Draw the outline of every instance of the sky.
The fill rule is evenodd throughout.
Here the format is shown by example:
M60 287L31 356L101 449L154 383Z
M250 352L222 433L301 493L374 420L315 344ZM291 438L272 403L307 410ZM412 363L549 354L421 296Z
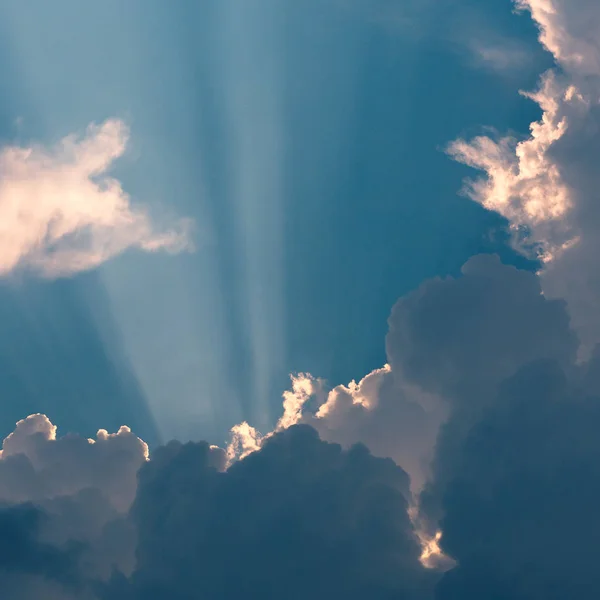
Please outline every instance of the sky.
M441 600L598 598L596 553L600 407L600 281L596 266L600 237L595 158L600 142L600 10L593 0L254 0L141 0L80 3L73 0L3 0L0 6L0 395L0 585L10 600L144 600L254 597Z
M407 26L368 4L312 0L301 4L260 1L245 10L238 2L178 2L174 8L159 2L85 4L5 1L2 5L4 47L1 54L0 138L7 148L40 145L49 150L68 135L84 135L88 125L116 119L129 129L126 150L107 169L136 205L151 209L165 226L184 218L192 220L194 253L121 252L67 277L35 279L11 270L0 284L0 305L13 317L1 319L22 330L18 355L9 332L4 336L14 367L4 367L8 400L2 411L2 434L7 434L24 412L46 412L68 430L93 434L99 425L113 429L126 421L147 440L206 438L222 444L232 423L247 419L266 429L274 425L289 373L310 371L336 384L361 376L384 363L386 322L393 301L430 276L455 274L472 253L499 251L508 262L522 261L506 246L506 222L456 194L466 170L446 158L441 148L456 136L483 123L502 129L526 130L537 108L514 93L516 88L532 86L549 59L537 46L535 28L501 1L484 14L465 4L456 40L448 39L434 7L423 6L409 14L416 24ZM490 65L472 49L469 19L498 30L497 39L532 50L525 65ZM401 16L402 6L380 4ZM443 112L437 107L442 96L449 100Z

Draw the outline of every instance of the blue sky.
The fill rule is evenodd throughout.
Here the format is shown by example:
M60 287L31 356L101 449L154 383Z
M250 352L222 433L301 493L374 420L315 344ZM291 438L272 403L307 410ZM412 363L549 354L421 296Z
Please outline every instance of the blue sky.
M2 431L7 433L24 413L44 411L65 429L92 433L100 425L111 429L127 421L146 439L206 437L220 443L231 425L244 418L266 429L275 422L289 373L309 371L337 385L362 376L385 362L384 338L393 301L431 276L456 274L469 255L498 251L506 262L525 263L508 248L504 221L457 193L468 169L448 159L443 150L449 141L484 124L504 130L524 131L540 109L514 92L532 86L549 59L537 45L534 25L503 2L493 2L483 12L464 2L446 28L439 26L431 5L399 7L393 3L329 2L306 1L300 5L264 0L247 9L234 2L143 2L90 4L8 0L2 4L0 135L5 144L50 144L109 116L123 119L132 128L129 149L112 170L132 197L162 213L194 218L196 252L171 255L125 252L91 272L56 281L35 281L15 275L5 279L0 290L4 337ZM502 62L481 58L480 44L489 41L531 50L526 61Z

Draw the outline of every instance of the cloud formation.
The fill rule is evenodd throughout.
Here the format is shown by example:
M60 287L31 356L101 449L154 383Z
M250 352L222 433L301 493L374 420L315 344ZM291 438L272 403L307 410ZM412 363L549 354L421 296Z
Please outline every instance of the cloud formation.
M445 404L441 398L407 382L393 372L388 364L380 369L375 369L358 382L352 381L347 385L340 385L330 388L325 381L306 374L299 374L291 377L292 388L283 393L283 414L272 433L262 434L245 421L231 429L231 440L226 451L230 464L257 451L275 434L297 424L309 425L315 429L323 440L338 444L347 449L358 443L366 445L375 456L392 459L409 473L412 492L418 492L427 479L437 432L447 413Z
M598 206L599 177L595 158L599 150L600 104L600 14L596 2L585 0L575 3L564 0L517 0L516 7L529 12L540 30L540 41L553 56L557 66L544 74L537 91L522 93L538 104L542 112L540 120L531 124L530 136L525 138L479 136L471 140L458 139L449 146L448 153L457 160L483 172L485 177L468 182L464 191L475 201L507 218L515 234L516 245L521 251L539 256L545 263L541 275L544 294L567 299L573 324L581 340L581 357L586 357L600 340L600 323L595 316L595 309L600 299L600 282L595 264L595 257L600 249L600 213Z
M0 455L0 516L18 539L17 544L27 544L21 555L8 552L11 558L0 578L0 587L20 590L9 598L34 598L88 598L90 581L108 578L115 567L128 574L133 567L136 539L135 528L125 519L137 489L136 473L148 457L148 446L124 426L114 435L100 429L94 440L71 434L57 438L57 429L45 415L36 414L21 421L4 441ZM14 546L9 536L6 548ZM2 552L0 547L0 572Z
M440 583L437 596L440 600L482 598L548 600L563 598L595 598L600 588L595 545L600 525L596 507L600 485L600 447L597 432L600 421L600 397L566 374L555 361L539 361L524 367L514 376L503 383L492 404L460 445L454 463L447 473L449 482L443 494L444 517L441 522L444 549L458 560L458 567L447 574Z
M413 599L430 597L435 575L422 568L419 562L420 548L408 514L408 477L393 461L373 458L365 447L357 446L348 451L320 440L312 427L294 426L270 437L260 450L222 472L223 454L205 444L172 444L162 449L140 470L140 487L131 514L139 532L138 565L130 580L116 578L105 597L115 599L164 599L193 597L197 593L216 600L245 596L268 598L332 598Z
M77 435L72 435L56 438L56 428L45 415L37 414L28 417L17 424L15 430L4 441L0 455L0 501L19 502L36 502L74 494L89 488L100 489L117 511L125 513L134 499L136 487L135 478L138 469L148 457L148 446L133 434L128 427L121 427L117 433L111 434L104 430L99 430L95 439L87 439Z
M25 147L8 146L0 149L0 277L19 269L28 269L43 277L53 278L67 276L94 268L129 248L136 248L150 252L161 250L178 252L190 247L190 222L183 219L170 228L155 230L147 210L138 204L134 204L119 182L108 174L114 162L124 154L129 136L128 127L120 120L110 119L99 125L91 124L83 135L69 135L50 149L37 145Z
M78 574L77 557L79 549L74 543L61 548L41 541L39 535L45 516L38 508L28 504L0 508L0 585L4 597L14 600L30 600L37 597L43 597L49 600L65 600L77 597L68 595L67 588L77 589Z
M125 427L112 436L101 430L94 442L76 436L56 437L56 429L43 414L26 418L5 441L0 459L0 497L6 504L8 524L26 541L28 557L42 557L33 566L25 559L6 567L3 578L27 600L35 598L136 600L140 598L189 598L200 592L211 598L232 598L248 589L263 597L332 597L441 600L497 597L502 600L595 596L599 585L593 565L598 448L596 432L600 426L600 350L586 364L576 364L577 343L563 302L543 296L538 275L506 266L493 256L471 258L458 278L433 279L399 300L392 311L386 344L389 363L356 383L329 388L325 382L305 374L295 376L283 399L283 414L274 431L263 436L246 423L234 428L231 446L225 450L203 443L172 442L154 451L148 461L146 446ZM427 483L419 496L402 464ZM457 561L441 560L437 547ZM61 567L45 571L46 560Z

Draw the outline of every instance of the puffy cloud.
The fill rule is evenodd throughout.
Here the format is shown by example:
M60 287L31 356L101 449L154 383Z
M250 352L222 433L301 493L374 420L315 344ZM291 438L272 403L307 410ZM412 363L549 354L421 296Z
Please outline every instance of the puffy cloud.
M20 147L8 146L0 150L0 276L21 268L27 268L45 277L60 277L91 269L129 248L138 248L145 251L165 250L177 252L189 247L190 222L183 220L170 229L155 230L146 209L133 203L118 181L106 174L112 165L125 151L129 135L126 125L118 119L110 119L99 125L91 124L83 136L69 135L50 149L39 146Z
M529 137L521 140L510 137L481 136L469 141L457 140L449 146L449 152L455 159L483 172L483 178L468 182L465 191L474 200L506 217L514 230L517 248L540 256L545 264L541 274L543 289L548 296L566 298L575 328L582 342L581 356L585 358L600 339L600 322L595 317L595 308L600 298L600 281L595 264L595 257L600 249L600 211L598 207L598 190L600 182L595 158L600 147L600 12L595 1L585 0L575 3L564 0L517 0L517 7L529 12L539 27L541 43L553 54L558 67L543 75L539 90L524 94L538 104L542 112L541 120L532 123Z
M347 448L357 443L364 443L375 456L390 458L409 473L413 492L420 490L429 476L429 464L432 458L438 429L446 417L447 407L441 398L424 392L418 387L409 385L392 371L388 364L382 368L374 370L357 383L353 381L347 386L341 385L330 390L325 400L314 414L306 410L302 420L313 426L324 440L337 443Z
M549 300L542 293L539 278L533 273L504 265L494 255L481 255L472 258L462 267L462 277L430 280L421 285L419 289L400 299L393 308L389 321L389 331L386 341L388 357L393 371L401 373L410 381L428 391L442 395L456 404L482 402L485 398L476 395L495 386L523 365L540 358L556 359L563 365L573 361L578 341L569 327L569 320L563 300Z
M340 446L323 442L312 428L304 425L288 428L270 437L261 448L222 472L223 456L205 444L174 444L158 450L140 472L138 495L130 513L139 530L138 565L130 580L116 579L106 598L189 598L196 594L217 600L250 594L266 598L423 598L430 597L435 575L422 568L419 562L420 548L408 514L408 476L390 460L373 458L362 445L344 452Z
M372 372L359 381L328 389L325 382L306 374L292 377L292 389L284 393L284 413L274 431L278 431L297 423L306 423L315 428L324 440L341 444L345 448L364 442L376 456L392 459L410 474L413 492L420 491L432 473L430 467L440 427L451 413L465 431L474 423L499 384L529 362L540 359L554 359L566 367L571 366L576 355L577 339L571 330L564 301L546 298L542 293L539 279L535 274L502 264L497 257L481 255L471 259L463 266L461 277L430 280L398 301L392 310L386 344L389 364ZM262 435L246 423L232 429L232 442L228 448L230 460L256 451L274 432ZM456 443L456 430L442 429L441 443L448 457L453 456L449 446Z
M456 409L441 431L437 444L434 482L422 497L422 507L442 521L442 548L458 560L458 566L444 576L435 595L442 600L493 597L501 599L593 598L599 594L594 544L598 527L596 506L599 488L597 429L600 425L599 362L600 321L597 317L600 287L596 258L600 250L597 157L600 146L600 11L596 2L556 0L520 0L517 7L529 11L540 30L540 40L553 55L558 67L543 76L538 92L526 95L539 104L543 114L526 139L479 137L471 141L457 140L448 149L456 159L484 172L485 177L466 184L469 197L506 217L514 230L518 249L538 252L544 262L538 278L546 299L566 298L570 319L581 341L578 366L567 359L572 344L565 343L563 357L553 352L561 346L557 315L546 314L538 323L554 321L554 346L545 334L530 329L524 339L512 329L513 340L528 351L521 355L513 349L500 362L494 352L482 359L497 374L495 386L482 386L483 410L476 416ZM527 326L531 325L533 302L523 304ZM499 364L519 369L515 374L497 370ZM453 364L457 361L446 346L441 351ZM494 346L502 336L499 330L489 337ZM536 343L544 344L549 352L533 351ZM475 372L482 363L471 354ZM482 338L477 345L482 350L489 348ZM424 378L435 377L434 369L428 369ZM407 353L414 353L410 342ZM462 395L463 402L473 395Z
M595 0L579 0L576 5L568 0L515 0L516 7L529 11L540 29L540 40L564 68L582 75L598 75L600 71L600 42L598 36L600 29L600 15Z
M386 340L388 355L393 372L401 373L407 381L444 398L449 412L435 439L435 453L431 466L431 478L420 497L421 525L433 536L443 512L442 497L465 438L494 400L499 386L523 367L537 360L553 360L569 373L575 373L577 339L570 327L565 303L557 299L548 299L542 292L539 278L536 274L504 265L494 256L475 256L465 264L460 277L430 280L397 302L389 319L390 329Z
M110 434L104 430L99 430L95 440L83 438L77 434L56 438L56 428L45 415L37 414L28 417L17 424L15 431L5 439L0 456L0 501L17 502L37 501L75 494L87 488L100 489L116 510L123 513L127 511L134 498L136 489L136 473L148 456L148 446L126 427L121 427L117 433Z
M136 473L148 457L148 447L125 426L113 435L101 429L94 440L72 435L57 437L56 428L45 415L36 414L20 421L13 432L4 441L0 457L0 502L12 507L35 506L28 511L35 529L35 542L53 556L64 548L77 548L76 556L68 554L75 561L71 566L79 580L75 591L63 581L56 581L45 573L30 573L15 568L6 576L19 592L23 598L87 598L90 593L90 580L108 578L115 567L128 574L133 569L136 538L135 528L125 517L135 496L137 486ZM12 518L10 511L6 518Z
M347 449L358 443L365 444L375 456L392 459L410 474L411 488L415 492L421 489L429 474L429 464L432 458L437 432L447 413L445 404L441 398L426 392L393 374L389 365L376 369L357 382L352 381L347 385L340 385L328 390L326 382L307 374L298 374L291 377L292 388L283 392L283 414L273 431L263 435L245 422L231 428L231 440L226 451L230 464L257 451L275 434L297 424L306 424L316 429L323 440L338 444Z

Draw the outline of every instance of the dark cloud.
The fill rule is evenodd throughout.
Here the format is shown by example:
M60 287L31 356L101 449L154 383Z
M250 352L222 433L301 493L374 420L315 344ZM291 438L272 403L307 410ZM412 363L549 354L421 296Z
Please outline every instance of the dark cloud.
M408 476L390 460L373 458L365 447L357 446L348 451L320 440L316 432L308 426L295 426L270 438L261 449L222 472L223 455L205 444L172 444L157 451L153 459L140 471L138 495L131 512L139 532L138 565L130 581L122 579L107 593L106 598L182 599L200 596L208 598L260 597L265 598L430 598L432 576L419 563L420 548L407 513Z
M444 395L456 404L475 401L474 395L495 386L528 362L541 358L557 359L562 365L572 363L577 347L577 339L570 329L564 302L560 300L548 300L543 296L538 277L532 273L504 265L494 255L482 255L471 258L464 266L461 277L429 280L417 290L400 299L393 309L389 321L389 331L386 342L388 358L393 369L427 390Z
M441 516L440 497L451 464L464 437L480 417L482 411L494 398L499 384L523 366L540 359L553 359L569 370L576 356L577 340L570 327L564 301L546 299L541 291L539 278L533 273L502 264L496 256L481 255L472 258L464 265L461 277L431 280L398 301L391 312L386 347L393 372L426 390L440 395L446 400L450 409L449 419L441 428L436 441L437 450L432 466L433 478L422 498L422 503L434 521Z
M69 551L59 551L56 547L41 543L38 539L41 522L44 517L43 513L32 505L25 504L20 506L0 508L0 572L13 571L43 575L60 580L60 579L71 579L72 557Z
M79 591L80 579L78 561L81 548L73 542L60 547L43 542L39 537L43 524L47 517L40 509L29 504L23 504L18 506L5 506L0 508L0 586L3 598L28 600L35 597L35 593L44 590L49 593L47 597L66 598L70 590Z
M444 518L441 523L444 532L443 548L459 561L459 566L444 577L437 592L440 600L480 598L494 598L501 600L579 598L597 598L600 582L597 566L596 542L600 533L600 518L596 509L600 492L600 398L586 395L579 386L570 380L556 362L543 361L529 365L503 384L494 404L470 432L461 448L443 497Z

